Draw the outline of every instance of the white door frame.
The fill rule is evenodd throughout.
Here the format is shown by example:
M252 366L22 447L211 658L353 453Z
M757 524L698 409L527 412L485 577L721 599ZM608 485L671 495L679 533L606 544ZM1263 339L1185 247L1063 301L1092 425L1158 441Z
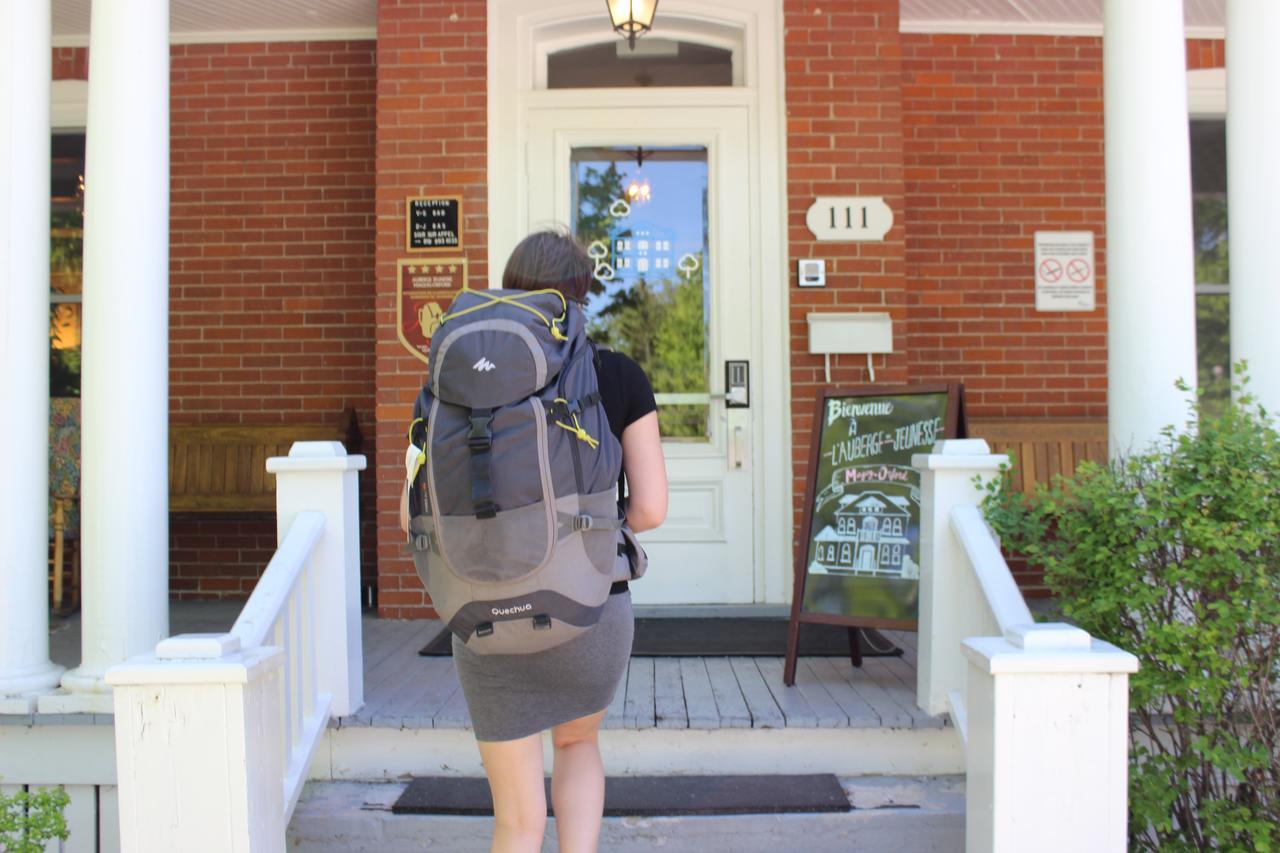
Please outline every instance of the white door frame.
M625 103L640 106L743 106L750 115L751 228L742 241L753 249L750 281L752 337L758 354L751 362L752 462L756 540L754 576L757 603L789 602L793 579L792 550L793 532L789 331L786 207L782 5L773 0L689 2L663 0L654 33L733 48L735 87L625 89ZM550 51L613 39L600 0L569 0L532 4L524 0L488 0L488 280L497 282L509 251L528 230L524 159L527 146L525 118L530 107L619 107L618 90L544 90L546 56Z

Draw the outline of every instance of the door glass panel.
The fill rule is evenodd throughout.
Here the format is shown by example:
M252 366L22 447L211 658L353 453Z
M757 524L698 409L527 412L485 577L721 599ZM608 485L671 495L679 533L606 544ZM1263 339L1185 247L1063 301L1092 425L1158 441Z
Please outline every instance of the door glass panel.
M589 334L596 342L634 358L651 378L658 403L660 427L665 440L708 441L709 435L708 331L710 311L707 202L708 166L706 147L574 147L571 155L574 233L596 263L595 277L586 307Z

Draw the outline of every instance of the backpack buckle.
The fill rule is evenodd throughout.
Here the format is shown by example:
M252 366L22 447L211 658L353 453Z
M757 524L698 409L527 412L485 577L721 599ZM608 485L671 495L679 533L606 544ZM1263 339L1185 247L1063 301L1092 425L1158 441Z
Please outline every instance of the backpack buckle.
M470 428L467 437L467 446L472 453L482 453L490 450L492 443L492 411L485 411L479 414L472 412L469 416Z
M492 622L484 622L477 625L475 629L475 633L477 637L486 637L491 636L494 632L494 626Z
M535 630L550 629L552 626L552 618L547 614L538 614L533 617L533 626Z

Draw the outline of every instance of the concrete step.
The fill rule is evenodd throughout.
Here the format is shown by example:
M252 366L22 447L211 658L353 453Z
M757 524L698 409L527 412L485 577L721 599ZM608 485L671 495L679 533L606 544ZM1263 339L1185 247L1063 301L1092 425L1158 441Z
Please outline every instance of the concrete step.
M964 773L963 749L956 730L948 725L940 728L835 728L603 729L599 737L604 766L611 775L748 774L834 773L838 776L934 776ZM317 750L309 779L337 781L393 781L419 775L484 776L472 731L461 728L390 728L352 726L329 730ZM549 733L544 733L543 753L548 774L553 753Z
M846 813L746 815L604 819L600 850L615 853L661 850L665 853L776 853L783 850L810 853L958 853L964 849L964 779L957 776L908 777L859 776L840 778L854 810ZM429 850L453 853L489 853L493 819L478 817L395 815L389 810L407 784L402 782L337 782L308 782L288 830L288 849L310 853L391 853ZM557 851L554 817L549 822L543 851Z

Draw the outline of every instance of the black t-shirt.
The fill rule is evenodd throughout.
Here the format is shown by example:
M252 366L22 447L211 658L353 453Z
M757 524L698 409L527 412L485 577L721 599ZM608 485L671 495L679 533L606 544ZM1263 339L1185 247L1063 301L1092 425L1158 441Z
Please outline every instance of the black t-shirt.
M598 350L599 358L597 376L601 399L611 431L619 441L625 428L657 408L650 382L643 370L635 361L622 354L606 350ZM625 508L626 484L624 471L619 477L618 494L620 510Z
M607 350L599 350L598 382L602 403L612 432L619 441L625 428L647 414L657 409L653 391L648 377L637 363L625 355Z

